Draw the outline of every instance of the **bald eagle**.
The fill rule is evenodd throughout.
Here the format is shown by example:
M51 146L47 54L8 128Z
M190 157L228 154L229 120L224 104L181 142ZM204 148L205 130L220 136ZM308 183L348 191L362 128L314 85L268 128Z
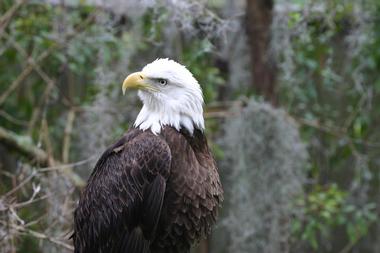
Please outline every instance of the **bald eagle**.
M77 207L74 213L74 227L73 240L76 253L165 253L184 253L189 251L192 244L210 233L211 227L216 219L219 206L224 198L216 164L210 151L204 134L203 97L200 85L187 68L173 60L165 59L158 59L143 68L141 72L130 74L124 81L122 87L123 95L127 89L137 89L139 98L143 101L143 106L132 128L119 140L105 151L98 161L82 193Z

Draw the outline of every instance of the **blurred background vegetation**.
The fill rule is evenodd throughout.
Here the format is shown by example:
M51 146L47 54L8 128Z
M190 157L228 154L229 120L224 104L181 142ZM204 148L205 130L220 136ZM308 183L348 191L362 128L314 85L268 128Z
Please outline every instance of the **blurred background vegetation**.
M207 135L219 164L226 196L219 221L210 238L201 242L193 251L199 253L256 252L326 252L337 253L360 252L380 252L380 86L380 2L375 0L161 0L124 1L120 0L1 0L0 5L0 252L72 252L71 240L72 212L82 187L102 151L125 132L134 120L141 105L135 94L121 95L121 83L127 74L160 57L172 58L186 65L199 81L204 91Z

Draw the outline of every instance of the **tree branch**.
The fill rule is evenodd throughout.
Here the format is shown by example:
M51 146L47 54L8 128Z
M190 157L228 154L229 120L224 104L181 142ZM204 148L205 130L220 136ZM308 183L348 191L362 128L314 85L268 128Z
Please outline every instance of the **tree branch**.
M26 141L26 137L17 135L13 132L6 129L0 127L0 142L8 147L13 150L24 156L35 163L41 166L46 166L45 170L50 167L56 165L60 165L61 163L53 160L44 150L37 147L28 141ZM78 187L84 186L84 181L77 174L73 172L71 164L66 165L62 165L60 168L66 169L62 173L72 180L73 183Z
M71 136L75 118L75 110L72 108L71 108L67 116L67 121L64 132L63 144L62 153L62 161L65 163L69 162L69 155L71 140Z
M13 225L13 228L19 231L30 235L36 238L46 240L65 248L69 250L74 250L73 246L66 243L60 238L55 238L39 232L32 230L26 228L21 226Z
M13 132L0 127L0 143L2 143L11 149L17 152L38 164L42 166L50 166L51 162L49 157L45 151L37 147L28 141L27 142L26 137L17 135Z
M0 17L0 36L2 33L8 25L9 25L10 21L17 11L26 1L27 0L23 0L16 2L4 15Z

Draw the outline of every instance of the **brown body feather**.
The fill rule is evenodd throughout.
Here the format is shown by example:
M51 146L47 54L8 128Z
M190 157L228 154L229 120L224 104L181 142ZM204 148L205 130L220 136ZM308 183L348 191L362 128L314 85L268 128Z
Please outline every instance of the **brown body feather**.
M223 195L216 164L209 150L206 139L202 132L196 129L193 136L185 131L180 132L170 127L164 127L160 135L156 136L149 131L142 131L138 129L132 129L121 139L107 150L99 160L85 187L74 215L74 231L73 238L76 253L101 252L122 253L156 253L160 252L175 253L189 252L191 244L210 233L211 227L215 220Z

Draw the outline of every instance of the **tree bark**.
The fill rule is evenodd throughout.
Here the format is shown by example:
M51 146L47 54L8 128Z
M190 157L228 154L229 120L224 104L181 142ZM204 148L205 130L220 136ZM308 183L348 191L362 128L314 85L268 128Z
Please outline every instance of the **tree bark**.
M274 105L277 105L278 101L276 87L276 67L274 62L270 55L270 46L271 28L273 13L273 0L247 0L246 15L246 31L249 43L251 63L252 85L257 94L264 97L264 99L270 102Z

